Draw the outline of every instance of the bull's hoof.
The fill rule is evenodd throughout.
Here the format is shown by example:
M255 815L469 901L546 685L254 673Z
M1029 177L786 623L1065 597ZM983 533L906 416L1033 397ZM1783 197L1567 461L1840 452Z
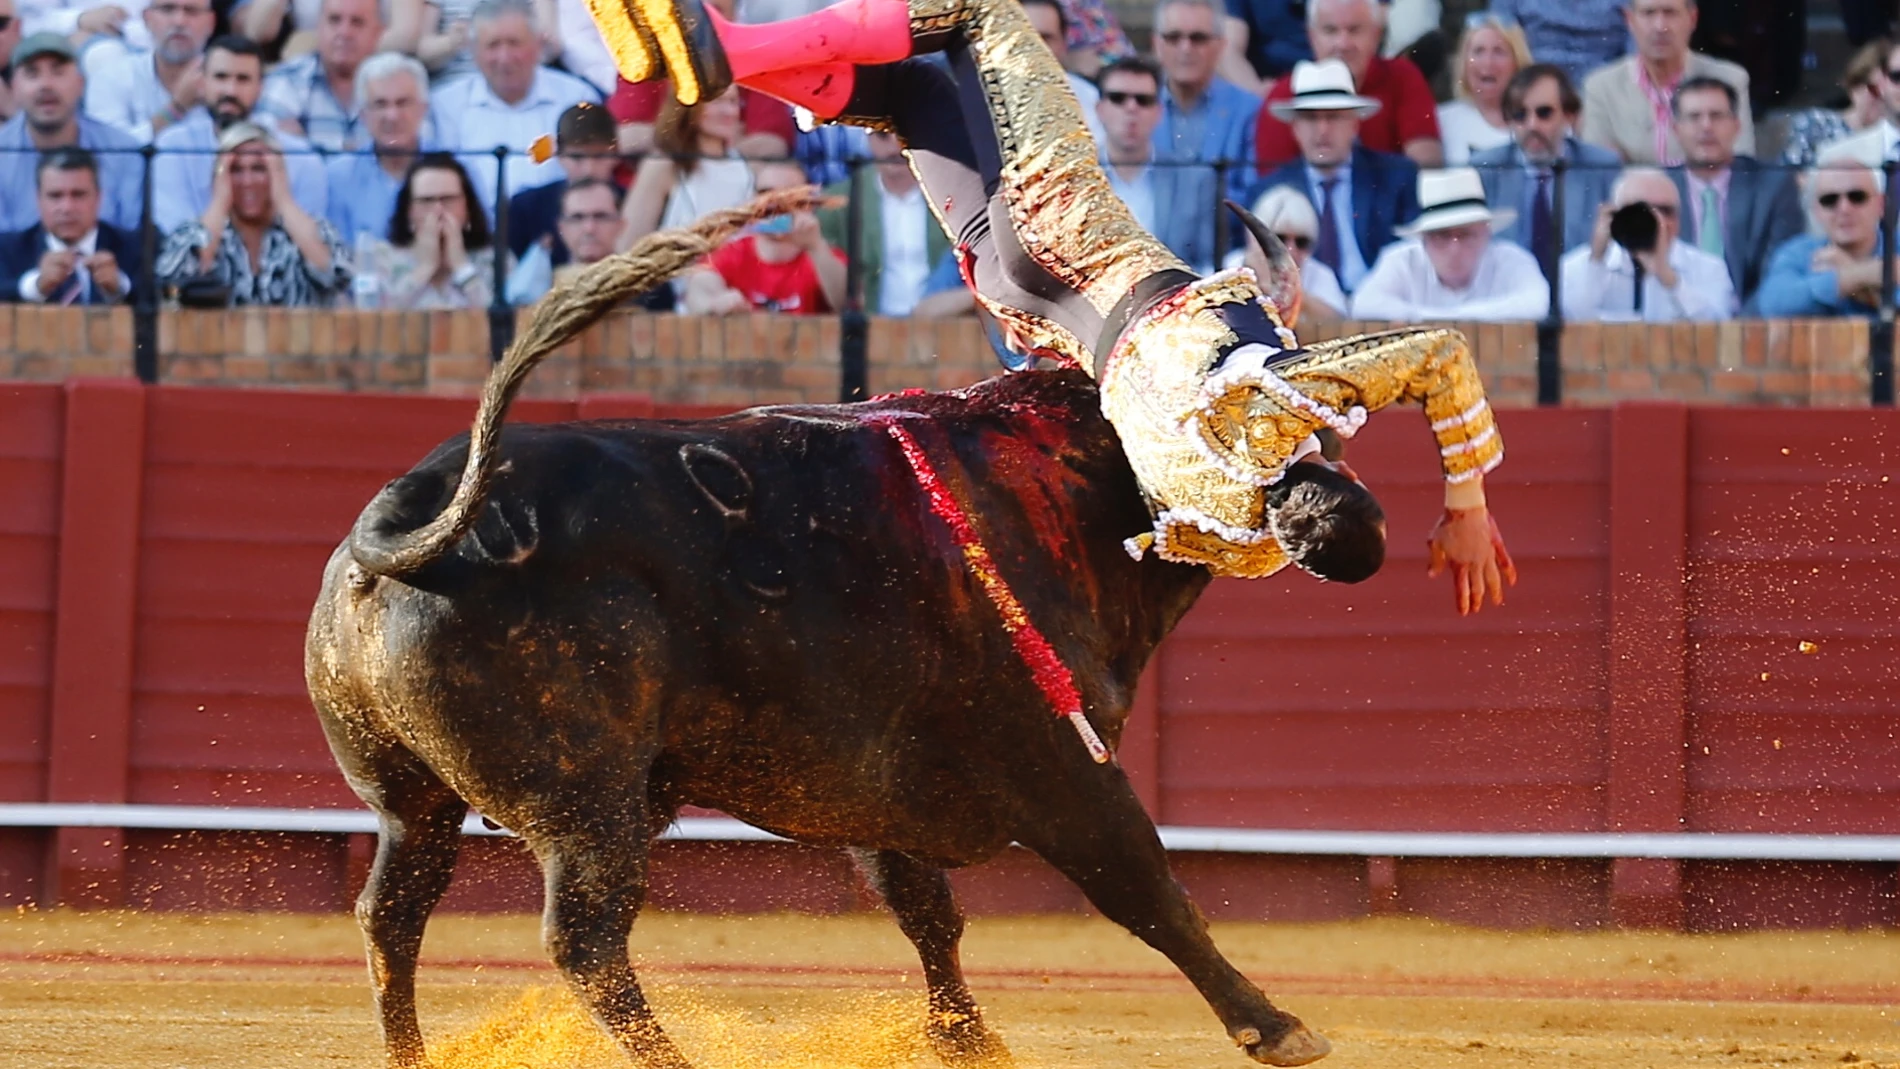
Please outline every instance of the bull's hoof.
M1274 1066L1302 1066L1318 1060L1329 1054L1332 1048L1329 1040L1301 1025L1297 1025L1272 1044L1265 1043L1257 1030L1250 1028L1243 1029L1235 1038L1247 1055L1257 1062Z
M954 1069L1011 1069L1015 1063L1005 1043L974 1013L938 1012L932 1014L927 1029L927 1036L934 1050L943 1062Z

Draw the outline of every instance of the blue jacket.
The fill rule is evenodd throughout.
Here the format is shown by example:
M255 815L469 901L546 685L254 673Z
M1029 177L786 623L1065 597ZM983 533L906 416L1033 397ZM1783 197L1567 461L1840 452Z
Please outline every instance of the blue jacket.
M27 229L0 233L0 302L20 302L19 287L22 276L36 269L45 250L45 232L40 224L36 223ZM136 285L141 265L141 248L137 233L124 231L102 220L98 225L97 251L113 253L121 275ZM80 303L98 305L118 303L129 298L131 291L122 297L108 297L93 289Z
M1810 264L1813 255L1828 244L1826 237L1803 235L1789 240L1778 247L1771 258L1755 299L1760 314L1766 317L1875 316L1878 308L1849 299L1840 293L1837 273L1831 270L1815 271Z
M1205 113L1202 136L1198 144L1182 144L1176 131L1179 108L1164 84L1161 93L1162 115L1153 135L1156 158L1166 160L1190 160L1208 163L1225 161L1230 165L1226 172L1226 196L1240 200L1253 180L1255 133L1261 100L1223 79L1216 77L1202 97L1200 107Z
M1410 222L1420 213L1417 197L1418 166L1402 155L1379 152L1355 145L1351 162L1352 185L1351 200L1353 210L1352 229L1368 269L1376 261L1379 251L1395 239L1394 227ZM1319 191L1309 184L1305 161L1296 159L1268 174L1249 192L1243 204L1250 207L1266 190L1289 184L1303 192L1319 214Z

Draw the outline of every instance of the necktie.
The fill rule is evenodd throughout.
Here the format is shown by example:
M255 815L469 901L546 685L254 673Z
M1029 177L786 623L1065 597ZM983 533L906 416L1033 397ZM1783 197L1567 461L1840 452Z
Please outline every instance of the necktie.
M69 305L80 303L85 289L85 279L81 272L75 270L52 296L50 303Z
M1701 192L1701 211L1698 226L1698 246L1704 251L1719 258L1724 256L1724 223L1721 217L1718 194L1714 185L1704 186Z
M1550 254L1554 231L1550 199L1551 189L1551 173L1541 169L1537 174L1530 221L1531 249L1541 269L1548 278L1553 260Z
M1334 207L1334 192L1341 181L1336 177L1321 180L1321 201L1319 227L1314 256L1333 270L1336 275L1340 273L1341 255L1337 217Z

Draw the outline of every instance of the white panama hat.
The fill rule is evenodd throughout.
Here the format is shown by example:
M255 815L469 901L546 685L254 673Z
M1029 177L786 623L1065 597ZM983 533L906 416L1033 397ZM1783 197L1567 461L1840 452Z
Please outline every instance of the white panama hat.
M1353 110L1362 119L1372 116L1382 108L1379 100L1356 94L1351 72L1343 61L1336 59L1316 61L1298 61L1291 75L1292 97L1288 100L1276 101L1271 104L1271 112L1275 118L1288 122L1297 112Z
M1494 231L1508 226L1516 220L1518 213L1512 209L1492 210L1486 203L1483 185L1477 169L1468 167L1421 171L1418 182L1418 190L1421 212L1410 224L1394 228L1394 233L1403 238L1414 237L1426 232L1483 222L1488 223Z

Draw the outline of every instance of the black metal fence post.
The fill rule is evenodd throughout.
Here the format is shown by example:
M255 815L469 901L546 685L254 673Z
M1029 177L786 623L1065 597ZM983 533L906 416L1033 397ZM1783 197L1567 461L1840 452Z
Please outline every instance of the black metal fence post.
M155 269L158 247L154 210L153 172L156 150L154 145L148 144L139 149L143 164L141 183L140 268L134 283L133 320L133 366L136 377L146 384L157 383L159 375L158 351L158 296Z
M1217 272L1221 269L1227 254L1231 222L1224 205L1228 198L1227 189L1228 173L1234 162L1224 158L1215 161L1215 186L1213 202L1210 207L1214 223L1212 268Z
M1553 163L1551 198L1552 235L1543 255L1543 268L1549 281L1550 297L1547 313L1537 326L1537 403L1541 406L1559 406L1562 398L1562 370L1561 355L1563 328L1561 281L1561 261L1566 242L1565 194L1567 162L1561 155Z
M1869 331L1870 404L1889 408L1895 405L1894 354L1896 312L1894 298L1896 278L1895 249L1896 220L1895 185L1896 174L1900 172L1900 163L1890 159L1883 165L1885 201L1881 222L1880 237L1882 272L1878 315Z
M868 368L868 318L864 308L862 257L863 236L860 213L863 206L870 160L855 157L851 162L848 201L846 208L846 294L840 324L840 400L848 403L869 397Z
M495 207L495 225L491 243L492 257L492 294L488 312L491 362L500 363L514 339L516 325L514 311L506 296L508 276L508 186L505 172L510 152L507 146L498 146L493 150L497 163Z

